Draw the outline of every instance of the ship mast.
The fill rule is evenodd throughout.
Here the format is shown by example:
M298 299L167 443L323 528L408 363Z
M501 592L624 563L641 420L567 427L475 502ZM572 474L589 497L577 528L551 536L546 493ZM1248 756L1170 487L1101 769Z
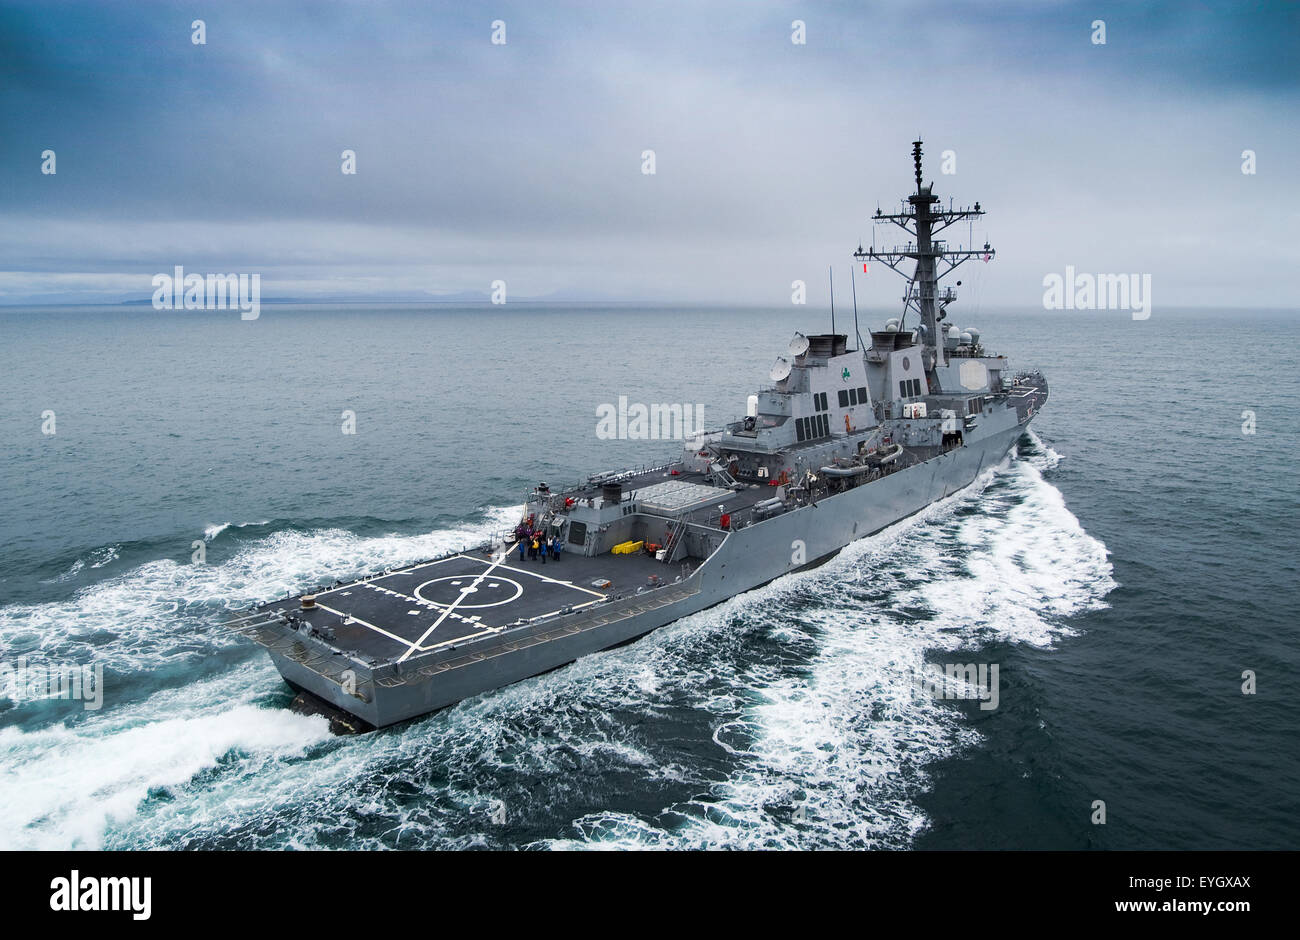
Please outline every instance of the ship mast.
M904 297L904 321L909 310L916 310L922 326L923 360L927 374L949 360L938 323L944 318L946 306L957 299L952 287L939 292L939 282L967 260L980 255L986 262L996 254L987 241L981 250L947 248L946 242L933 238L956 221L978 218L984 214L978 202L972 207L955 209L936 207L940 198L932 194L932 185L922 185L922 140L915 140L912 146L917 191L907 198L908 205L896 214L883 214L878 207L872 223L893 222L916 240L905 245L879 251L873 246L865 251L860 245L854 256L858 260L879 259L908 281ZM909 275L899 267L910 259L916 262L914 271Z

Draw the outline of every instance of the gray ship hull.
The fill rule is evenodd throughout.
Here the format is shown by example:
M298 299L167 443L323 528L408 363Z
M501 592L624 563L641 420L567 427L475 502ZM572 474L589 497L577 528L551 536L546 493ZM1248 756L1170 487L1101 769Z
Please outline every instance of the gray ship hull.
M625 643L660 627L830 557L855 540L874 534L959 491L1007 455L1049 397L1046 380L1037 370L1012 375L1007 358L987 350L978 328L960 328L947 318L956 293L938 283L969 259L992 260L993 248L955 248L937 236L957 221L981 218L983 209L946 207L923 181L921 140L912 146L916 190L897 213L876 212L872 223L898 225L913 237L903 246L854 252L857 261L878 260L909 281L902 315L871 331L870 348L850 349L848 334L796 334L767 374L772 383L748 398L746 418L689 438L679 459L659 467L602 473L559 493L540 482L527 496L513 537L500 537L472 553L458 553L263 606L235 623L235 628L266 647L283 678L352 728L390 725L568 664L586 655Z
M404 675L368 675L358 666L350 677L322 670L320 659L303 656L304 649L269 650L275 666L291 685L308 691L332 707L358 717L371 726L380 727L413 718L487 691L556 669L589 654L627 643L661 626L720 603L798 569L823 562L854 541L880 531L973 483L982 471L999 463L1017 443L1028 424L1012 421L1007 427L989 431L981 438L864 486L823 498L815 503L727 534L715 552L685 580L622 610L599 610L601 616L525 636L502 635L501 642L468 652L452 650L443 658Z

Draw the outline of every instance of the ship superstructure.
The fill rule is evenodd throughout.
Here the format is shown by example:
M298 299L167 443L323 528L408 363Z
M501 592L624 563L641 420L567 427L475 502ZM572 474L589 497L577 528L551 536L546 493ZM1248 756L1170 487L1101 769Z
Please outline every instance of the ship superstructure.
M618 644L798 569L824 561L855 539L873 534L966 486L1009 452L1048 397L1046 380L1037 372L1012 373L1006 358L986 351L979 330L947 325L947 312L957 296L939 282L968 259L993 257L992 247L952 249L936 236L953 223L983 216L982 208L944 209L922 178L920 140L913 143L916 189L900 212L873 218L905 229L913 240L891 250L857 249L855 259L881 262L907 278L902 314L871 333L868 348L850 348L848 334L795 335L769 371L769 383L748 398L745 418L688 440L682 453L658 466L597 474L575 487L536 486L525 497L518 528L482 546L257 607L233 625L265 647L303 705L329 712L341 730L360 730L405 720ZM563 551L548 564L518 557L519 539L562 542Z

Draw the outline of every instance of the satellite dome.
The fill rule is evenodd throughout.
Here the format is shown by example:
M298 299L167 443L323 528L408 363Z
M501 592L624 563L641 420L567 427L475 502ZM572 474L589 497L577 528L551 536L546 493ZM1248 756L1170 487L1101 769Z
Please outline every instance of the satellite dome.
M892 318L887 320L885 326L885 331L890 332L898 332L900 325L898 318Z
M960 338L962 343L968 345L972 343L973 339L972 335L969 331L961 332Z

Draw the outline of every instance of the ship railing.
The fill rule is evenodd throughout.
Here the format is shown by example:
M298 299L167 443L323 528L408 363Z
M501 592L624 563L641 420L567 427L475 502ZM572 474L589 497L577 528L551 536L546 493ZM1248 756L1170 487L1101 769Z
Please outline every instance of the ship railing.
M788 512L791 507L784 505L777 510L765 513L761 516L756 512L756 507L751 505L729 512L714 510L707 515L703 524L713 530L728 531L721 528L721 515L729 515L729 530L736 530Z
M949 286L941 287L933 287L926 285L913 286L909 294L910 299L914 300L925 299L933 299L943 303L950 303L956 301L956 293L954 288Z
M550 488L549 501L553 504L551 508L558 510L563 507L564 497L583 498L587 495L598 493L601 485L605 483L620 482L645 474L668 471L683 464L681 458L677 457L665 463L635 467L629 467L606 471L590 475L585 480ZM536 500L540 495L534 491L529 493L529 499Z
M689 513L682 513L676 517L665 541L665 563L671 564L675 556L679 555L683 544L683 537L687 529Z
M645 465L600 473L591 475L587 481L587 486L623 481L637 476L654 472L666 471L681 464L681 459L675 459L666 463L654 465Z
M1042 378L1044 374L1042 370L1033 365L1018 367L1014 371L1008 370L1003 372L1004 377L1009 371L1013 384L1019 382L1019 380L1032 377Z
M299 664L347 690L362 701L369 701L365 688L370 665L339 649L313 632L304 633L292 627L283 613L275 611L263 611L257 614L236 618L223 624L224 629L238 634L259 644L269 652L283 657Z

